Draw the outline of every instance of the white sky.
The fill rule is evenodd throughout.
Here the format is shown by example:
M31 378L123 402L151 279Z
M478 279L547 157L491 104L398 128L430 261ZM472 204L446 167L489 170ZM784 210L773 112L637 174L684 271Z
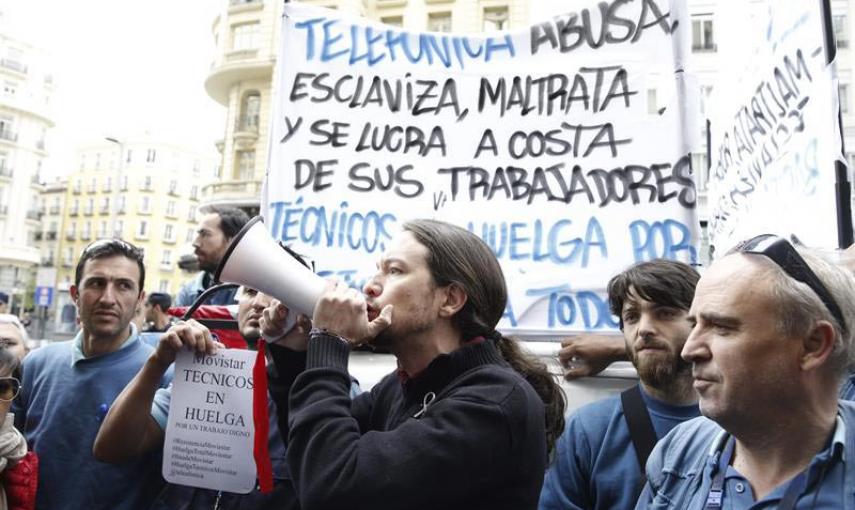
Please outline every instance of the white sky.
M75 150L80 144L100 141L105 136L131 138L147 131L156 138L214 151L213 141L223 137L225 108L209 98L204 89L204 82L214 56L214 44L211 29L214 18L226 5L226 0L11 0L13 29L20 29L26 42L45 49L50 55L56 89L53 99L52 113L56 126L48 135L48 147L51 157L45 168L47 174L63 174L74 167Z

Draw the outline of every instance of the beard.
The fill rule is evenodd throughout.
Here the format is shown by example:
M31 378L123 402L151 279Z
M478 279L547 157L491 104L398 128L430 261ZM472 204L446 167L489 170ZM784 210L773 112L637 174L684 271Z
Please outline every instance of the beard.
M690 375L692 365L681 358L678 352L674 352L670 350L660 351L657 356L646 356L642 359L635 351L631 351L631 360L637 371L639 378L645 383L654 388L665 388L672 385L675 381L681 377Z

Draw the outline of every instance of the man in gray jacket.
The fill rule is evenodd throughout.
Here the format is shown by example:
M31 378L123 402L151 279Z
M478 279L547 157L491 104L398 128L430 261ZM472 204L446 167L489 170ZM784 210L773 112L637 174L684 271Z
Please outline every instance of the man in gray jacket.
M709 269L699 282L689 316L694 325L681 356L693 364L694 389L698 392L700 410L704 416L680 425L658 443L647 463L648 484L636 508L715 509L722 508L855 509L855 403L838 400L838 387L853 358L853 329L855 325L855 280L851 273L773 235L761 235L741 244Z

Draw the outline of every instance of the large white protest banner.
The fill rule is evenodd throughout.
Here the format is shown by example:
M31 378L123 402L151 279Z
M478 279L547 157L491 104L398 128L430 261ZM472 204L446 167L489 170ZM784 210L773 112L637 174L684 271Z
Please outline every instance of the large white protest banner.
M273 237L315 257L324 275L337 275L357 287L374 272L374 264L399 225L409 219L428 217L453 222L481 236L494 250L505 271L511 297L500 327L503 331L526 335L554 334L558 331L615 329L602 291L609 277L633 262L661 257L695 261L697 236L694 189L686 134L691 120L680 105L687 103L683 61L689 30L683 2L660 0L594 2L575 1L576 11L515 32L469 35L412 32L306 5L287 3L284 13L269 164L262 211Z
M186 350L179 352L176 357L170 408L165 436L162 472L165 479L171 483L237 493L248 493L254 488L256 480L256 468L253 455L252 370L256 352L236 349L221 349L214 355L202 355Z
M837 91L832 67L826 65L820 1L765 0L757 2L722 2L717 27L725 27L729 36L719 39L719 73L711 103L711 166L709 190L709 233L717 254L723 253L739 241L761 233L794 234L805 244L826 248L837 248L837 227L834 162L842 152L837 116Z

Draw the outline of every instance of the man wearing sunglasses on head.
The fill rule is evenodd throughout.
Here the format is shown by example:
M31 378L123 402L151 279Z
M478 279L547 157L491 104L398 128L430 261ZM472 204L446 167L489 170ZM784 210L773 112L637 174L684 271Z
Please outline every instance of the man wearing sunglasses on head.
M16 424L40 459L37 509L42 510L81 508L117 510L147 508L162 482L158 452L115 466L99 462L92 456L92 446L102 420L116 397L145 363L154 349L140 341L138 329L131 322L137 308L143 305L145 273L142 250L120 239L98 240L84 249L76 267L74 284L69 291L76 306L81 329L72 341L52 343L32 352L26 358L23 365L24 385L13 406ZM158 385L166 386L171 378L171 370L158 379Z
M838 387L854 356L855 280L850 272L776 236L762 235L742 243L712 265L699 282L689 315L694 326L681 355L693 365L694 388L698 392L701 417L678 426L657 444L647 464L648 484L636 508L725 509L855 509L855 403L838 399Z

